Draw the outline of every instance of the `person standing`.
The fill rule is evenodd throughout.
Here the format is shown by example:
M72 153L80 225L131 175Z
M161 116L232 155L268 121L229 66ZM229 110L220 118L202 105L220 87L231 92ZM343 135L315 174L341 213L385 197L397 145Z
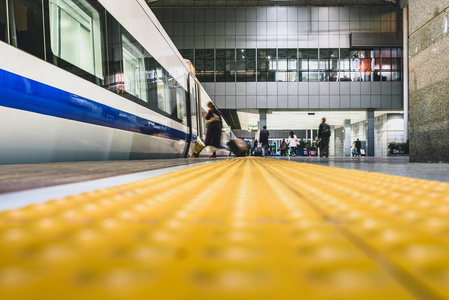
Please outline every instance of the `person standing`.
M320 142L319 146L320 148L320 157L324 157L322 156L328 157L329 153L329 139L331 134L329 125L325 123L326 119L322 117L321 121L321 125L320 123L318 133L318 138Z
M263 156L268 155L268 145L269 131L268 131L266 126L263 126L263 128L260 132L259 140L263 149Z
M210 100L207 104L209 109L205 117L206 121L206 127L207 127L205 143L208 152L213 152L210 158L216 158L216 152L221 146L222 119L222 114L214 105Z
M355 144L357 151L357 156L361 156L361 143L358 138L356 142L355 143Z
M291 131L289 136L287 140L287 144L289 145L290 149L290 155L292 156L296 156L295 150L297 145L296 146L297 136L293 134L295 133L292 131Z
M284 138L282 142L281 143L281 147L280 145L281 151L280 155L282 156L286 156L286 151L288 147L288 145L286 141L285 140Z

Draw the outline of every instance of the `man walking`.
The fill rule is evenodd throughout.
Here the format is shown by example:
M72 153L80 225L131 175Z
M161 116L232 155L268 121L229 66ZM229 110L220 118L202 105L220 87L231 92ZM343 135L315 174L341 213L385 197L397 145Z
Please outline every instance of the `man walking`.
M355 143L355 144L357 151L357 156L361 156L361 143L358 138L356 142Z
M329 152L328 154L329 148L329 139L331 134L329 125L325 123L326 119L322 117L321 121L321 125L320 123L318 133L318 138L320 141L319 147L320 149L320 157L324 156L328 158Z
M268 155L268 143L269 131L268 131L266 126L263 126L263 128L260 132L260 136L259 140L264 151L263 154L263 156Z

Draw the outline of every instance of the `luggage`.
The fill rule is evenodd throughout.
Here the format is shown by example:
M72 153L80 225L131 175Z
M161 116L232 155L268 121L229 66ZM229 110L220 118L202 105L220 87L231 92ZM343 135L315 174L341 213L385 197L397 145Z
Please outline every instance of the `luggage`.
M315 156L315 151L313 150L311 150L310 153L311 156Z
M198 137L196 140L196 144L195 144L193 156L196 157L198 157L200 152L205 148L205 145L203 141Z
M308 152L307 148L304 148L303 150L304 156L308 156Z
M366 156L366 153L364 149L361 149L360 152L361 156Z
M262 147L256 147L254 150L254 156L263 156L263 151Z
M230 139L230 142L229 140L228 145L232 153L233 153L237 156L246 156L248 153L248 144L242 139Z

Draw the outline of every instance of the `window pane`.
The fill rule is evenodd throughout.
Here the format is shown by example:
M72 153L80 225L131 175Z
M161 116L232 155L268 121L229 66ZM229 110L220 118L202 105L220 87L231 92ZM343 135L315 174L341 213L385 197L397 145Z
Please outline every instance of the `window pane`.
M6 24L7 24L6 19L6 4L5 0L0 0L0 40L3 41L7 42L7 34L6 29L7 31Z
M319 72L309 72L308 75L309 73L308 78L309 80L307 81L315 81L313 82L319 81Z
M52 53L56 56L89 73L99 78L104 79L102 62L103 58L102 51L103 47L101 26L99 14L92 5L85 0L76 1L68 0L49 0L50 37Z
M308 72L301 72L300 81L306 82L309 81L308 78Z
M124 34L122 36L122 42L124 77L124 81L125 91L134 96L146 102L148 102L145 67L145 52L141 46L131 37ZM157 72L161 75L158 78L162 77L162 69ZM158 84L158 96L159 94L159 86Z
M285 72L277 72L276 77L276 81L285 82L287 81L287 74L289 73Z
M11 13L9 14L10 20L10 41L12 45L21 49L33 55L43 59L45 58L44 51L44 36L43 29L42 6L42 0L14 0L9 2L9 9ZM2 40L6 35L2 34Z
M354 81L362 81L362 77L360 72L351 72L351 80Z
M236 65L235 50L233 49L227 49L225 50L226 60L226 69L225 78L227 82L235 82L236 80Z
M204 75L203 82L214 82L214 50L212 49L206 49L208 50L204 50Z
M309 59L309 71L318 71L318 59Z
M350 72L339 72L339 81L351 81L351 77Z
M392 76L391 72L382 71L381 75L382 73L381 81L392 81Z
M246 52L246 81L248 82L252 82L256 81L256 50L254 49L247 49Z
M297 72L288 72L288 81L290 82L294 82L298 81L298 79Z
M389 71L393 68L391 68L392 63L392 59L386 58L382 58L381 63L382 64L381 67L383 71Z
M106 62L106 68L105 68L108 72L106 79L105 87L109 90L114 92L120 94L124 93L124 87L123 82L124 80L122 58L121 35L121 27L119 23L109 14L107 14L108 31L106 33L108 42L106 51L108 59Z
M216 82L225 82L225 65L226 67L225 51L224 49L216 49Z
M308 61L307 59L303 59L301 60L300 61L300 70L303 71L308 71L309 67L308 65Z
M389 58L393 57L391 55L391 49L389 48L384 48L382 49L381 50L381 57L384 58Z
M401 72L392 72L392 81L400 81L402 80L401 76Z
M320 72L319 75L319 81L325 81L323 82L329 81L329 77L330 73L328 72Z
M246 53L245 49L237 49L236 52L236 63L237 77L237 81L240 82L245 82L246 80Z
M282 70L283 71L288 69L287 59L279 59L278 62L278 70Z

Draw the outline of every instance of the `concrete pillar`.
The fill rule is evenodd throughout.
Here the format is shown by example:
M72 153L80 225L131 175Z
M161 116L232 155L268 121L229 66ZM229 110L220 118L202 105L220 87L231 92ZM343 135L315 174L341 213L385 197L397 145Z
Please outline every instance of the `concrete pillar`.
M344 142L344 150L345 156L351 156L351 120L349 119L345 119L344 122L344 130L345 135Z
M260 109L259 111L260 117L259 128L260 126L259 131L263 126L267 126L267 110L265 109Z
M374 134L374 109L368 109L367 112L367 120L366 147L367 147L366 151L366 155L369 156L374 156L375 143Z
M330 147L329 154L330 156L334 156L335 154L335 130L334 126L330 126L331 130L331 136L329 142L329 149Z
M405 140L409 140L408 135L409 129L408 131L409 99L409 48L408 50L409 42L409 35L408 12L408 6L403 7L403 98L404 120L404 132Z

